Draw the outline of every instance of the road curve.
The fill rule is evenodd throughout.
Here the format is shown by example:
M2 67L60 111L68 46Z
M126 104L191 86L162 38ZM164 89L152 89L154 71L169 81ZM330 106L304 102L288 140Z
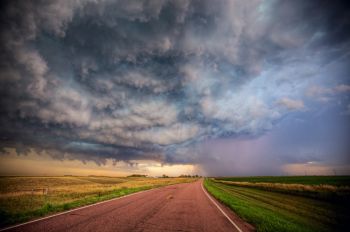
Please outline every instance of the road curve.
M86 232L91 231L95 232L99 231L118 231L122 232L139 231L206 231L210 232L217 231L253 231L252 227L240 219L228 209L206 194L202 186L202 179L195 182L168 186L144 192L130 196L106 202L96 205L76 210L45 219L26 224L6 230L4 231L20 231L24 232L29 231L37 232L42 231L49 232L72 231L82 231Z

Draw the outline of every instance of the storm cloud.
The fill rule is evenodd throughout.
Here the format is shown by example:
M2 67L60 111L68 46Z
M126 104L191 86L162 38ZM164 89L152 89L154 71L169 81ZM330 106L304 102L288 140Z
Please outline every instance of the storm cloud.
M15 148L19 154L34 148L37 152L46 151L55 158L63 159L67 156L82 160L93 160L99 164L110 158L117 160L154 160L164 163L180 163L201 164L205 167L217 158L215 153L203 152L203 144L219 139L252 140L259 138L294 117L304 119L319 114L320 107L328 108L339 102L330 115L342 115L346 124L349 116L350 70L350 24L349 9L339 1L211 1L164 0L134 1L88 0L82 1L10 1L3 3L1 19L0 98L0 147L5 148ZM279 164L287 162L294 154L285 156Z

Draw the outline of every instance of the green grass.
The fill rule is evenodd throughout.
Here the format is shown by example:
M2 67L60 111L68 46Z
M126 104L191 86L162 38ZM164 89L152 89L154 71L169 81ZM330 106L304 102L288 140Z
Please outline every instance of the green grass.
M234 186L206 179L204 185L209 192L216 198L228 206L238 214L242 218L255 226L258 231L345 231L345 223L350 219L347 215L347 204L335 203L288 194L274 192L258 189Z
M240 182L249 182L258 183L262 182L269 183L279 183L296 184L319 185L323 184L339 186L350 186L350 176L255 176L253 177L228 177L216 178L214 179L222 180Z
M196 178L129 178L107 177L85 177L72 176L68 177L0 177L0 227L2 227L55 213L98 202L115 198L140 191L167 185L194 181ZM42 188L49 188L48 194L43 194Z

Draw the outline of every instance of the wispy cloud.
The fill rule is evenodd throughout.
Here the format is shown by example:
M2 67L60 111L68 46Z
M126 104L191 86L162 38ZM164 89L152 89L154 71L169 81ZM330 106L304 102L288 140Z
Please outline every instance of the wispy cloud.
M305 109L305 107L303 101L299 100L295 100L287 98L283 98L279 100L278 99L277 104L287 108L289 110L294 110L299 111Z

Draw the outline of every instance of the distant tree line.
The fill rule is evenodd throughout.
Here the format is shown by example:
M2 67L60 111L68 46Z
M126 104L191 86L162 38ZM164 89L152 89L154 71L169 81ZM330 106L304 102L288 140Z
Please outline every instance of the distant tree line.
M128 177L147 177L147 175L141 174L134 174L127 176Z
M183 174L177 177L182 178L201 178L201 176L197 175L185 175ZM147 175L141 174L134 174L127 176L128 177L147 177ZM164 174L159 178L173 178L169 176L165 174Z
M183 178L201 178L201 176L197 175L191 175L193 176L189 175L181 175L178 177Z

